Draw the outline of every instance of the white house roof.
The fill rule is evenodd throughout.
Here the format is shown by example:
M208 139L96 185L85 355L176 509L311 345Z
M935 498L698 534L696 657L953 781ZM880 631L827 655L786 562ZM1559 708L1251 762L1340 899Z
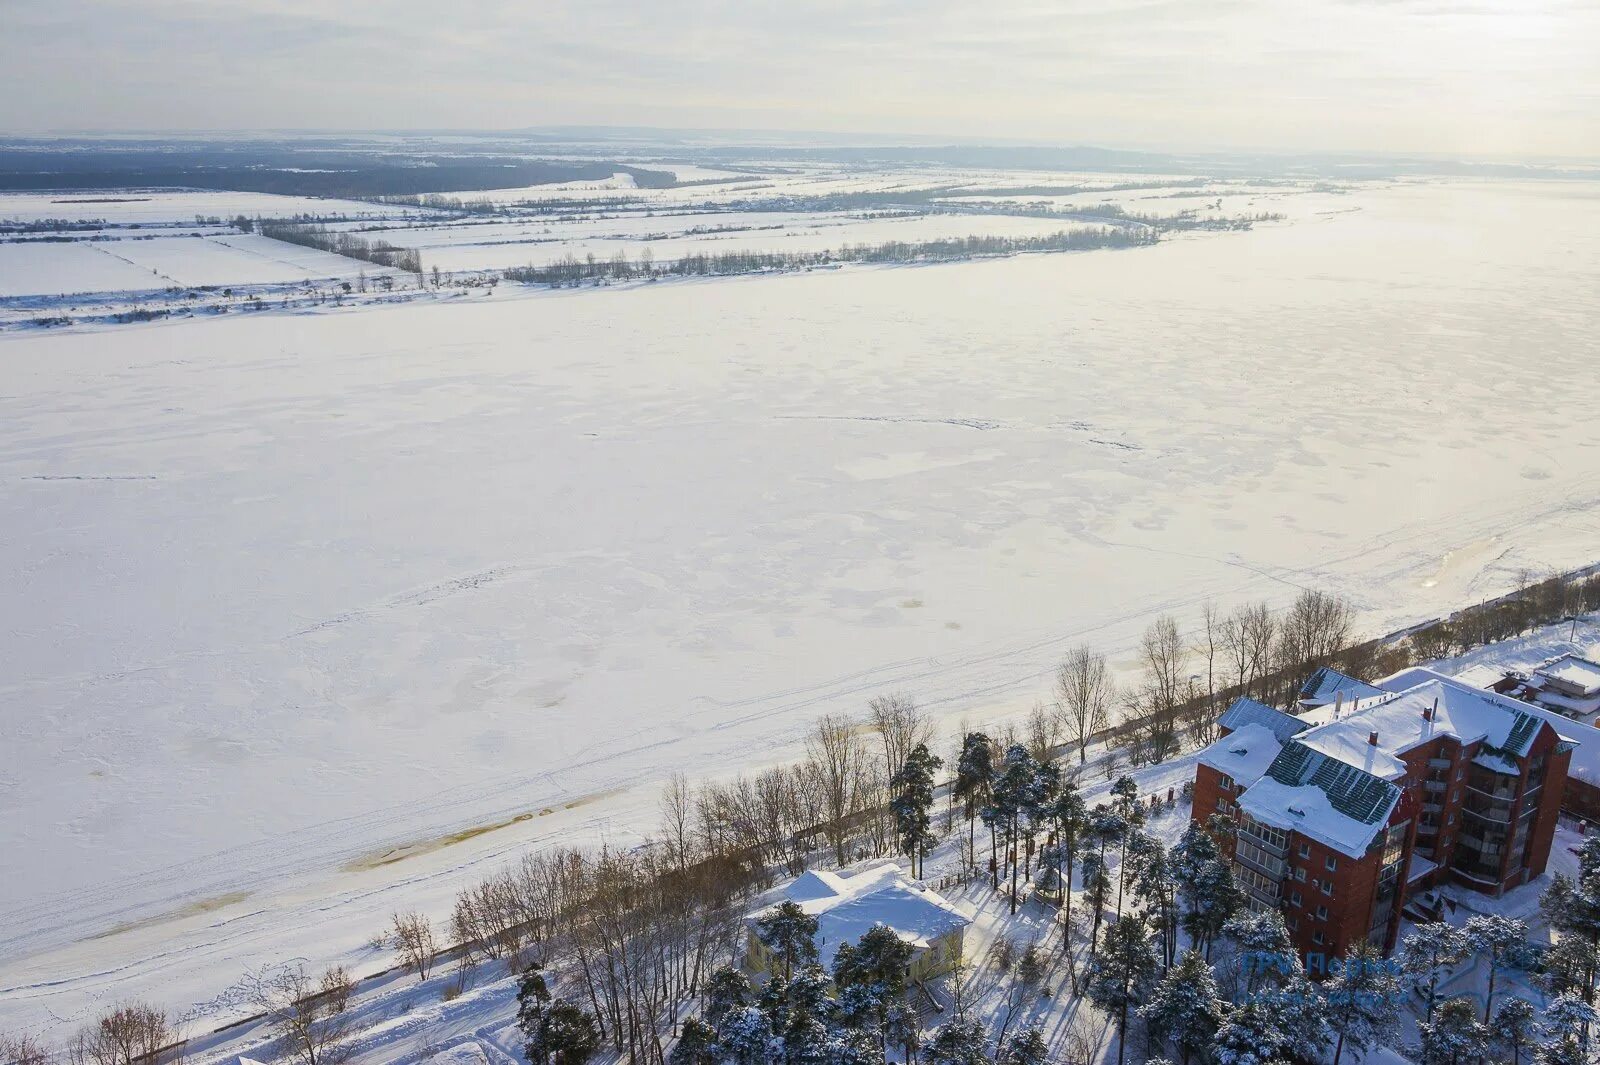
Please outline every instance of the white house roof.
M1586 698L1600 694L1600 665L1571 653L1567 653L1549 661L1535 669L1535 673L1574 687Z
M848 874L828 872L806 872L783 891L787 898L818 919L817 944L822 965L831 970L833 959L841 943L855 943L875 925L885 925L914 947L924 947L945 934L973 923L961 909L936 893L912 882L894 862L887 862Z
M1307 706L1319 706L1331 703L1340 697L1345 701L1365 698L1381 694L1381 689L1358 679L1346 675L1328 666L1324 666L1311 676L1303 686L1299 696L1300 701Z
M1310 727L1307 721L1250 698L1240 696L1218 719L1219 726L1236 732L1248 723L1262 726L1274 733L1280 742L1286 741L1289 737Z
M1220 738L1201 751L1198 757L1200 762L1233 778L1238 784L1248 787L1260 778L1278 755L1283 745L1278 736L1264 724L1244 723L1228 735Z

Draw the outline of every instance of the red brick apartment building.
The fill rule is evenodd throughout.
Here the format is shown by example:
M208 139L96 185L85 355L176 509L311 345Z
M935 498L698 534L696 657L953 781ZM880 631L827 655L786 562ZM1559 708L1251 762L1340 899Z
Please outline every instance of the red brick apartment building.
M1241 698L1222 716L1222 737L1200 753L1192 815L1202 825L1219 813L1237 824L1232 850L1235 875L1253 909L1279 908L1311 972L1364 941L1392 950L1406 893L1449 882L1495 896L1539 876L1546 868L1574 742L1558 734L1557 726L1523 704L1425 670L1409 670L1376 686L1348 687L1331 702L1296 716Z

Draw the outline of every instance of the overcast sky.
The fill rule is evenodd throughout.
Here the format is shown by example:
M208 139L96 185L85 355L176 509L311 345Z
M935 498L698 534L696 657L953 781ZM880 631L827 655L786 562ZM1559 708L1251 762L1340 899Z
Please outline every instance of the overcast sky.
M1600 0L629 0L0 0L0 129L15 132L71 129L500 128L574 124L863 131L1181 149L1358 150L1510 157L1600 157Z

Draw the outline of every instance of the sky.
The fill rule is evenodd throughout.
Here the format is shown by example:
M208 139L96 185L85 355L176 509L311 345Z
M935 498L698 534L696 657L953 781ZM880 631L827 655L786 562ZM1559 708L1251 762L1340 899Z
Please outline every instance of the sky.
M509 129L568 124L870 132L1179 150L1355 151L1493 158L1600 158L1600 0L782 0L41 0L0 0L0 130L19 133L59 130Z

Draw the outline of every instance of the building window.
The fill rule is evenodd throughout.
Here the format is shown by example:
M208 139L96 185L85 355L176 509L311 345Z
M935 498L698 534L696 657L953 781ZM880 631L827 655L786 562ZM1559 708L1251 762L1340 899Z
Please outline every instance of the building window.
M1317 945L1321 945L1325 943L1325 936L1320 930L1313 932L1312 942Z
M1303 905L1303 901L1301 893L1298 891L1293 891L1290 896L1290 900L1292 905L1299 907Z
M1221 775L1219 784L1220 788L1225 791L1231 791L1234 787L1234 782L1230 775Z
M1306 870L1302 867L1297 867L1295 870L1295 878L1297 882L1305 883L1306 879Z
M1325 867L1327 871L1336 871L1338 863L1335 857L1330 855L1325 860Z
M1326 921L1328 918L1328 910L1326 906L1318 906L1316 912L1316 918L1320 921Z
M1330 880L1323 880L1321 883L1321 890L1324 895L1331 895L1333 891L1333 882Z
M1299 845L1298 852L1299 857L1303 859L1308 859L1310 856L1310 849L1308 844L1304 843Z

